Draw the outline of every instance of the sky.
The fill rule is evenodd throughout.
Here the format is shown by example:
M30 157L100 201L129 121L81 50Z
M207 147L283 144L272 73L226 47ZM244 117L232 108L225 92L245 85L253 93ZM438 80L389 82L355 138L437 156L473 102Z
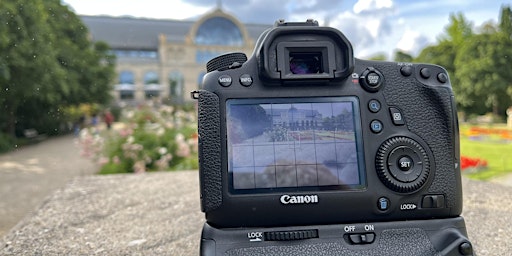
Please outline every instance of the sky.
M70 6L72 10L81 15L94 15L127 16L144 18L186 20L194 20L219 6L226 12L234 16L244 23L267 24L272 25L277 19L284 19L288 21L304 21L311 18L319 21L320 25L333 27L339 29L352 43L356 57L363 58L372 56L378 53L385 53L390 59L397 49L415 56L426 46L436 43L440 35L444 33L444 28L449 24L449 15L460 12L477 28L486 22L492 21L497 24L501 6L505 5L512 6L512 0L368 0L122 0L62 0L63 4Z

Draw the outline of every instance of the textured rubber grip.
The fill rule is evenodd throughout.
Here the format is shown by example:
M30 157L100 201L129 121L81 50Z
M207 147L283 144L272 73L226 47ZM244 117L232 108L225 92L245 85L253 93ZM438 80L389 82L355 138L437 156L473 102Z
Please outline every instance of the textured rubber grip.
M221 162L220 122L219 103L219 99L217 95L208 91L200 90L198 100L198 129L200 140L200 175L201 207L203 212L207 212L218 208L222 203L222 185Z

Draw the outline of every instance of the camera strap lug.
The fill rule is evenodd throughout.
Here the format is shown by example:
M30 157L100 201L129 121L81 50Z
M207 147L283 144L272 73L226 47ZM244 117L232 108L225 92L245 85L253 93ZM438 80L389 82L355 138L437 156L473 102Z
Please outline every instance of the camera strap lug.
M199 98L199 93L201 93L197 90L193 90L195 91L191 91L190 94L191 98L195 100L198 100Z

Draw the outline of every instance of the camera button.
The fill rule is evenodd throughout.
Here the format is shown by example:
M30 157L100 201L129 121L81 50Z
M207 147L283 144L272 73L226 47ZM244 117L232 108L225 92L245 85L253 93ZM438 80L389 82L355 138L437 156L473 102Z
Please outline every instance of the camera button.
M379 101L374 99L373 99L369 101L368 106L369 109L372 113L376 113L380 111L381 107L381 105Z
M373 120L370 124L371 131L374 133L380 133L383 129L383 125L381 121L377 120Z
M389 109L392 120L393 123L398 126L405 125L405 120L404 122L403 116L401 112L398 108L394 108L392 107Z
M253 81L252 77L248 74L244 74L240 76L239 80L242 85L247 87L252 85Z
M408 156L402 156L402 157L398 159L398 167L401 171L406 172L410 170L414 165L414 162L412 158Z
M370 73L366 75L366 80L367 84L371 86L372 87L376 87L380 84L381 80L381 79L380 75L375 72L370 72Z
M370 67L363 72L359 78L360 84L362 85L363 89L369 92L376 92L379 90L383 83L383 75L378 71L374 68Z
M222 75L218 78L218 82L221 86L226 87L230 86L232 84L232 80L231 76L227 75Z
M413 72L413 70L412 66L405 66L401 68L400 71L401 74L406 77L411 76Z
M420 70L420 74L422 78L426 79L430 78L431 74L431 72L429 68L423 68Z
M389 199L385 198L386 197L383 197L379 198L377 206L379 210L384 211L388 210L390 205Z
M448 81L448 76L444 73L439 73L437 76L437 78L439 82L444 84L445 83Z

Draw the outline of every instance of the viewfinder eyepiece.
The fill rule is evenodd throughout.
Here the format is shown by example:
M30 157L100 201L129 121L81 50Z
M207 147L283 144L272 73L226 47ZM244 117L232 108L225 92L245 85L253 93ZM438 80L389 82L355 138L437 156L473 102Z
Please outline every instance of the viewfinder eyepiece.
M289 63L290 71L294 74L318 74L323 73L322 56L322 52L302 53L295 53L291 52L289 56Z

